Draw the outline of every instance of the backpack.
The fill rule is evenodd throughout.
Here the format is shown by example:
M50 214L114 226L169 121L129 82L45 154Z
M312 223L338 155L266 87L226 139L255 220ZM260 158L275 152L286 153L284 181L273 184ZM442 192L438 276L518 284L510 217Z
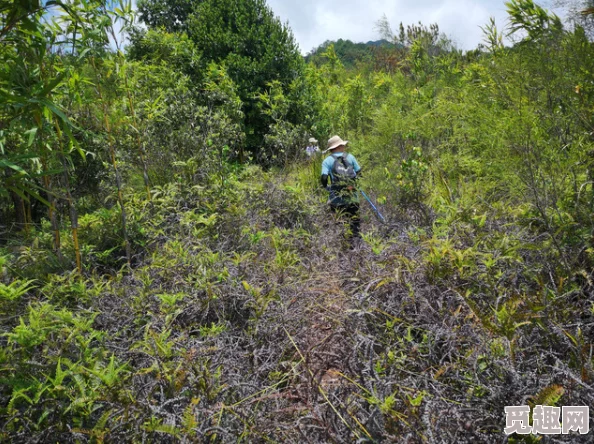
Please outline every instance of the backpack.
M351 183L353 183L356 176L353 165L346 158L346 156L339 156L333 155L334 161L335 159L332 169L332 176L333 185L345 185Z
M330 192L330 198L329 202L332 207L340 207L348 205L352 203L358 202L358 194L355 188L355 179L357 175L354 169L353 164L346 159L346 156L339 156L333 155L334 161L335 159L332 169L332 184Z

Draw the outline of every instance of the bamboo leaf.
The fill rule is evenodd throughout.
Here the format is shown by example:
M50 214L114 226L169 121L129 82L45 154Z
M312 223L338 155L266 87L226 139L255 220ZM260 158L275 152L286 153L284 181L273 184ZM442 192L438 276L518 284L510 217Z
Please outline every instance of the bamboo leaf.
M73 125L67 116L52 102L46 99L43 99L38 102L46 106L51 112L57 116L65 123L70 126L74 126Z
M59 75L42 89L40 95L45 96L49 94L51 92L61 83L62 83L67 73L66 71Z
M31 147L34 141L35 137L37 133L37 128L35 127L25 132L24 134L28 135L28 141L27 146L30 147Z
M6 168L9 168L18 172L23 175L28 175L28 174L24 169L17 165L7 161L0 161L0 166L2 166Z

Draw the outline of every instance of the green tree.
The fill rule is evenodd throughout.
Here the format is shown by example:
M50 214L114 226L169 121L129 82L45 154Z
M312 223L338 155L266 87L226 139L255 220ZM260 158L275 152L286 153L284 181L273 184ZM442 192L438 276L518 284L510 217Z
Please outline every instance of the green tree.
M186 30L187 20L193 9L199 4L201 0L140 0L137 2L140 19L150 27L155 29L160 28L170 33L175 32L182 32Z
M195 9L188 22L188 34L201 52L203 59L225 65L230 76L238 87L238 93L243 103L243 110L245 115L246 145L256 155L272 121L271 117L262 111L258 98L268 87L269 83L275 81L279 82L284 94L288 94L291 83L303 73L304 63L290 30L277 19L263 0L207 0L200 3ZM294 124L301 123L296 121L290 121Z
M127 54L127 59L135 61L142 62L147 65L167 65L189 76L197 83L201 82L203 75L204 67L197 49L193 41L188 38L187 34L181 33L170 32L160 29L154 29L144 30L134 29L130 36L131 44L126 48Z
M163 58L164 51L167 59L175 59L178 69L190 76L196 87L203 89L204 74L211 63L223 67L235 85L242 104L244 139L244 144L254 157L265 163L272 158L262 142L273 126L279 124L264 107L260 97L269 91L271 83L289 101L288 110L281 119L291 126L310 125L317 120L319 106L318 101L309 96L316 89L302 83L311 81L312 76L304 76L305 64L290 29L276 18L264 0L208 0L194 1L160 0L144 0L139 6L141 19L150 27L148 32L137 31L132 37L132 47L129 51L130 56L136 60L155 61ZM184 49L164 35L163 32L181 32L180 43L186 34L196 51ZM238 154L243 161L244 155L243 144ZM294 147L302 142L295 141Z
M77 267L81 271L81 257L78 245L78 211L76 203L76 173L73 167L84 162L90 146L81 144L88 132L80 124L85 122L77 112L86 104L96 100L99 87L89 76L91 57L109 58L110 38L117 43L115 21L126 22L131 13L131 5L122 1L117 5L101 0L85 1L71 0L64 2L59 1L14 3L0 6L0 38L3 44L0 49L0 177L1 183L0 198L10 197L13 205L6 205L15 215L14 219L27 230L35 215L32 209L34 200L42 202L49 207L48 215L55 233L54 242L55 249L60 255L59 220L56 214L62 207L59 202L67 203Z

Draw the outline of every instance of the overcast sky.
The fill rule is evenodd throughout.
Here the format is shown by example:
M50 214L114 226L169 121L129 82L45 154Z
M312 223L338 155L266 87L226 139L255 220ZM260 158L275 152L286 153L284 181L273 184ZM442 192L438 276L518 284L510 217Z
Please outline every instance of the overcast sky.
M302 53L306 54L326 40L348 39L354 42L364 42L380 39L375 24L385 14L394 32L398 31L399 22L405 25L421 22L425 25L437 23L441 31L453 40L458 48L467 50L476 48L482 39L482 32L480 28L488 23L491 16L495 18L497 26L501 31L507 24L505 0L319 0L267 0L268 4L283 23L288 22ZM537 0L536 3L546 7L550 2Z

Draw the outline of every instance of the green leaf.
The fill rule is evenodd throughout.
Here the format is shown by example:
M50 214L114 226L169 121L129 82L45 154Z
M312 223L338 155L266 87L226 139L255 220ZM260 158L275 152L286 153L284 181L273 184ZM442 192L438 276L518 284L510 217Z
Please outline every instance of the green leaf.
M36 127L25 132L26 136L28 133L28 141L27 146L30 147L32 146L34 140L37 133L38 128Z
M426 394L426 392L422 391L414 398L413 398L409 396L409 401L412 406L416 407L420 406Z
M46 106L51 112L57 116L65 123L70 126L74 126L73 125L67 116L52 102L46 99L43 99L38 102Z
M40 93L42 96L46 96L56 88L64 79L66 77L67 71L65 71L59 75L42 89L41 93Z
M0 159L0 167L9 168L13 170L18 172L23 175L28 175L28 174L23 168L16 164L7 160L8 159Z

